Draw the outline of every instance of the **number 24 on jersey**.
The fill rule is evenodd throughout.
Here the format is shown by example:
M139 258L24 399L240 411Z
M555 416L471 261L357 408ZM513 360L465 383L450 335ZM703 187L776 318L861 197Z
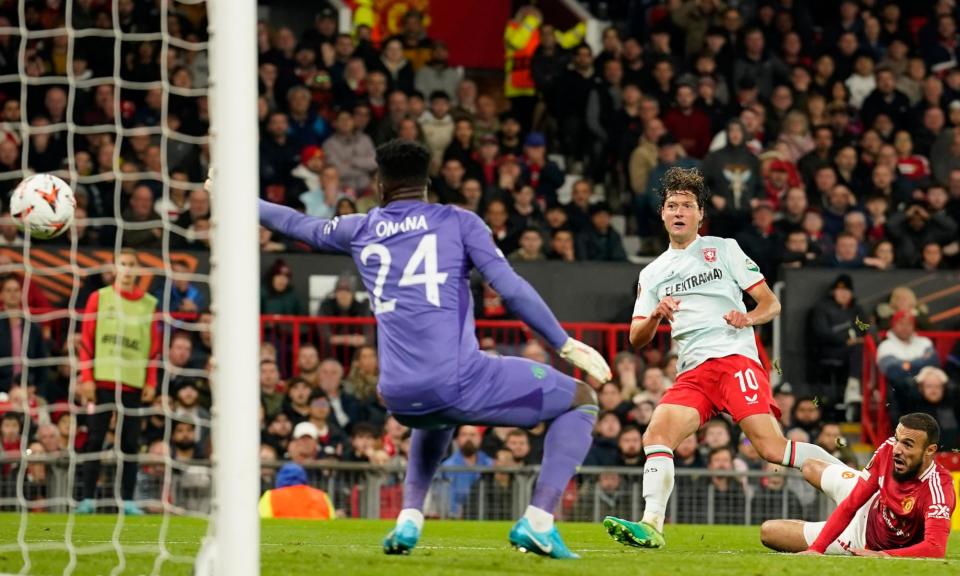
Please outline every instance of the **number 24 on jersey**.
M446 282L448 274L438 272L437 241L437 234L425 234L405 266L397 286L402 287L424 285L426 301L438 308L440 305L440 286ZM396 308L397 298L385 299L383 293L393 258L389 249L382 244L375 243L365 246L360 255L361 263L366 266L372 257L376 258L379 264L373 292L374 310L376 314L388 313Z

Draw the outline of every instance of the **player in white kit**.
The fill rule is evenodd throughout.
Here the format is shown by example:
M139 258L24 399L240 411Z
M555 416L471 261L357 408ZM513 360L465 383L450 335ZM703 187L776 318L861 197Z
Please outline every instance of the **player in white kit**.
M668 169L661 183L661 218L671 241L668 249L640 273L637 298L630 330L630 343L639 348L651 342L662 319L670 321L672 337L679 347L678 378L656 408L643 439L646 461L643 477L644 514L640 523L607 516L603 525L614 539L629 546L652 548L664 547L663 528L666 506L674 485L673 449L721 410L732 416L765 460L799 469L808 457L835 463L841 463L816 445L789 441L784 436L778 421L780 412L773 399L767 373L760 364L752 326L767 323L780 313L780 304L754 262L742 250L735 240L699 235L707 194L702 174L696 169ZM742 294L746 291L758 305L747 313Z

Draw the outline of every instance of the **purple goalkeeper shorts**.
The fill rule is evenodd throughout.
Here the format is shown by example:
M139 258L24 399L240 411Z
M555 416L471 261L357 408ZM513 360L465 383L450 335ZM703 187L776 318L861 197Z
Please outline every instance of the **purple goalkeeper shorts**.
M472 362L460 383L460 397L454 405L427 414L417 415L392 414L403 424L417 428L436 428L462 424L501 426L532 427L541 422L552 420L570 410L577 385L576 380L546 365L522 358L512 357L492 357L484 355ZM391 399L385 397L388 410Z

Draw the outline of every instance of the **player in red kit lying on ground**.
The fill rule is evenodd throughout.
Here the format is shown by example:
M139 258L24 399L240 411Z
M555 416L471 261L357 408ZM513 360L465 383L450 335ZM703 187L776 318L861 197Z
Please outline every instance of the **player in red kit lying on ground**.
M795 520L769 520L761 526L761 539L764 545L778 551L806 554L850 554L858 556L887 556L944 558L956 499L949 471L934 461L938 446L940 430L936 420L927 414L913 413L902 417L893 437L880 446L864 470L860 471L811 459L802 468L805 479L840 504L826 522L806 522Z

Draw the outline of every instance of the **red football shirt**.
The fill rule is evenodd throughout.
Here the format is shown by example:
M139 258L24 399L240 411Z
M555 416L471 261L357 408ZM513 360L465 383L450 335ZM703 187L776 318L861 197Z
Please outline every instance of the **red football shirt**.
M871 550L884 551L893 556L944 557L950 529L950 519L956 503L951 476L942 466L934 462L916 478L899 483L893 476L893 447L896 441L893 437L878 448L865 470L868 474L866 479L861 478L855 488L830 517L820 535L810 548L822 553L842 533L858 510L878 492L878 496L871 505L866 525L866 547Z

